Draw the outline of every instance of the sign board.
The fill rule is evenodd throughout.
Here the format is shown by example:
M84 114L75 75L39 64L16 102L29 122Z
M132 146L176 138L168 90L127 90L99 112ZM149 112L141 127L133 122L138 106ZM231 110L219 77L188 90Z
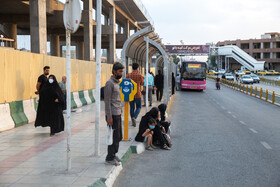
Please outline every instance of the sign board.
M208 45L165 45L167 53L177 55L191 55L189 54L196 55L201 55L206 54L208 55L210 51L210 46Z
M121 96L121 100L127 102L132 101L134 100L134 96L137 92L137 82L136 84L133 80L129 79L122 79L122 80L119 85L120 87Z
M70 33L75 33L79 27L79 26L81 19L81 12L82 14L81 5L81 1L79 0L67 0L65 4L64 10L63 13L64 27L65 25L66 30L70 30L72 32Z

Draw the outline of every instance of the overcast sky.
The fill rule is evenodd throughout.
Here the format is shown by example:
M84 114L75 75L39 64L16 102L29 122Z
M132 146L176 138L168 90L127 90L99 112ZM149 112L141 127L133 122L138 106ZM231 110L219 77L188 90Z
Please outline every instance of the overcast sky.
M260 38L261 34L268 32L280 32L280 0L142 0L143 3L154 21L156 31L163 39L163 43L180 44L180 40L183 40L185 44L204 44L208 42L216 42L226 40L244 39L255 38Z

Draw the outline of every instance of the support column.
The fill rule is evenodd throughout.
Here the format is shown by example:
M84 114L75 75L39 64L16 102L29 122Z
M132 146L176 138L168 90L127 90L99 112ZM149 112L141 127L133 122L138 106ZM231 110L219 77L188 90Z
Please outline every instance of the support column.
M77 42L76 49L76 53L77 59L82 60L84 60L84 43L82 40L81 42Z
M59 58L60 54L60 40L59 35L51 35L51 39L50 43L51 47L51 56L58 56Z
M116 48L116 30L115 26L116 22L116 18L115 7L111 7L109 13L109 19L110 23L109 23L111 30L110 28L109 41L109 48L107 56L108 60L107 58L108 63L113 64L115 62Z
M47 32L46 13L46 0L31 0L29 1L30 7L30 24L31 52L42 54L47 54Z
M124 27L124 34L127 40L130 36L130 25L129 20L126 20Z
M84 8L83 12L84 20L84 60L93 61L93 33L92 16L92 0L85 0L84 3Z

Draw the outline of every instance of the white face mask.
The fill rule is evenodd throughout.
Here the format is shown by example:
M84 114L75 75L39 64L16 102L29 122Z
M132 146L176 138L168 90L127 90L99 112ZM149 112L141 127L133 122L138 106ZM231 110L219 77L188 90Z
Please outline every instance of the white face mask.
M53 79L49 79L49 83L51 84L55 81Z

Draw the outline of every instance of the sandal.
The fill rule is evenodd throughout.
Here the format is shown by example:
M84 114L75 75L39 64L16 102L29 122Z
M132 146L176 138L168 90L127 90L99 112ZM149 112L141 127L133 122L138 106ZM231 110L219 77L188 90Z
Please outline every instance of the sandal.
M154 151L154 150L151 146L147 146L149 147L146 147L146 150L150 151Z
M172 150L165 144L162 148L162 149L167 150Z
M151 144L151 146L153 149L157 149L157 147L155 145Z

